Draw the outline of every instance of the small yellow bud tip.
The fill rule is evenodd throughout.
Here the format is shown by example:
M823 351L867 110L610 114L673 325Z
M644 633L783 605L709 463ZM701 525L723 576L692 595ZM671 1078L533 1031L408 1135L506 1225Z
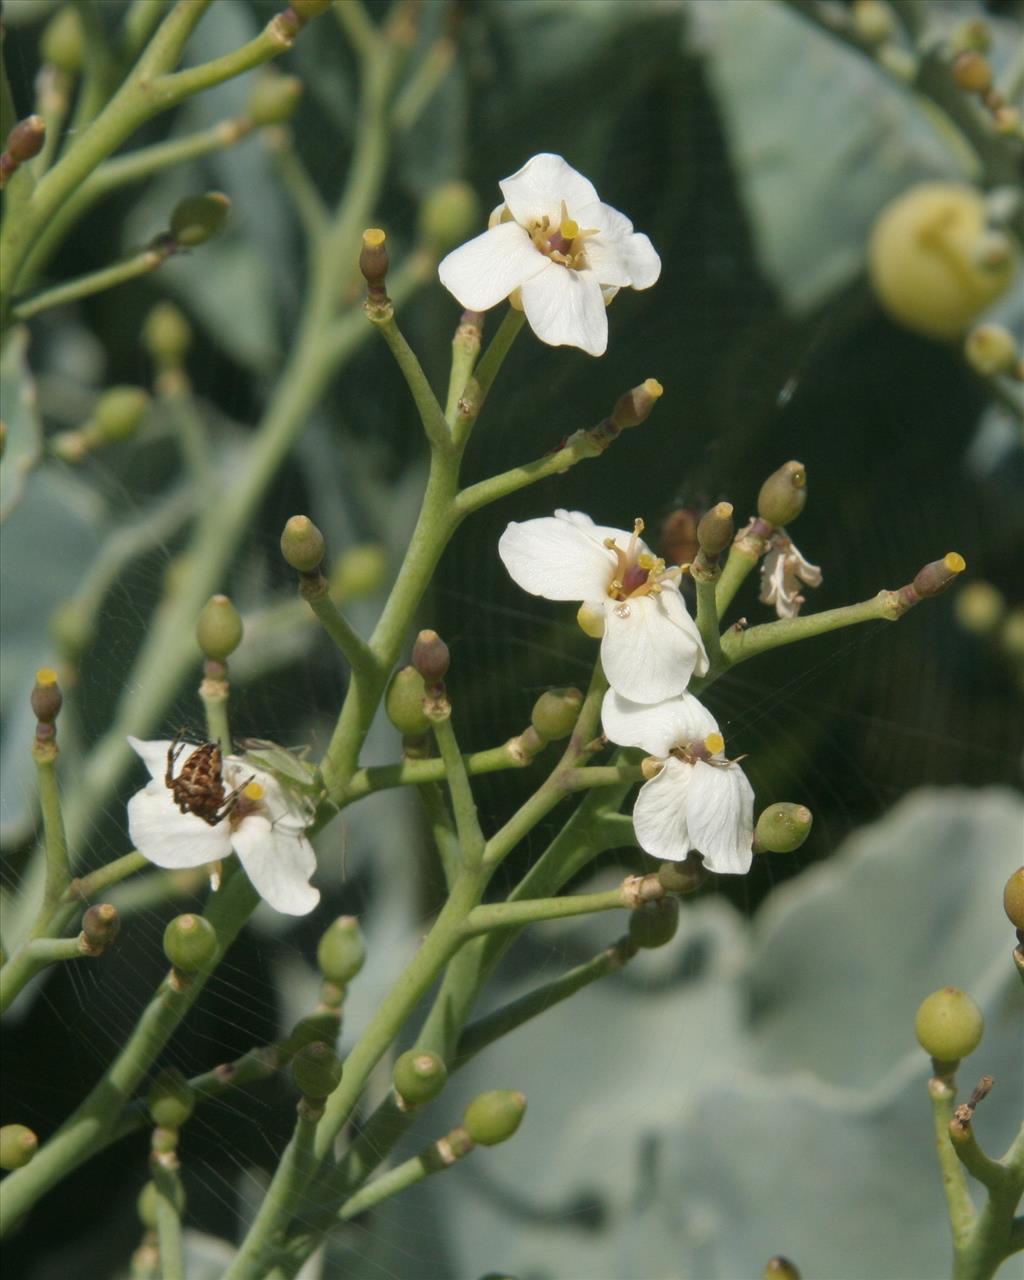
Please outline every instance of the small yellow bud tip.
M36 673L36 684L42 687L50 687L58 683L58 674L53 668L41 668Z
M718 733L711 733L705 739L704 745L711 754L716 754L723 751L725 744L723 736Z
M653 378L649 378L642 384L645 392L651 397L655 399L659 398L664 394L664 389L661 383L657 380Z
M943 562L946 568L952 573L958 574L964 571L966 567L966 561L959 553L953 552L949 552L944 557Z
M362 239L365 247L369 249L375 249L380 247L386 242L386 232L378 228L371 228L364 231Z
M264 797L264 788L258 783L254 781L247 784L243 791L244 797L248 800L256 802L261 801Z
M731 503L723 502L716 505L714 511L717 516L722 519L727 519L731 517L734 509Z

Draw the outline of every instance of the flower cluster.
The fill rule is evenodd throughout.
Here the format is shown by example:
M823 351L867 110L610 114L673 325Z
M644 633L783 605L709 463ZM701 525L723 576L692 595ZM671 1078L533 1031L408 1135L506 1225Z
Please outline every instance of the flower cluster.
M639 538L644 524L638 518L631 533L597 525L583 513L558 510L554 516L509 524L499 542L499 553L513 580L529 593L556 601L581 601L579 621L589 635L601 635L601 659L610 687L602 707L603 730L612 743L644 749L654 760L657 773L641 788L632 816L639 845L649 853L672 861L684 860L690 851L699 849L709 870L745 874L752 860L754 792L738 764L724 756L724 740L711 713L686 689L692 677L708 671L708 656L679 589L680 568L668 569Z

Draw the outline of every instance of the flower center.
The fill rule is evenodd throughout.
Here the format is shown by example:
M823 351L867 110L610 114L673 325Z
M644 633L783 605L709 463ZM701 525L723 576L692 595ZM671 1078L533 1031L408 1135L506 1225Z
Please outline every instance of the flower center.
M231 814L232 826L236 827L248 816L264 808L265 791L262 785L255 781L251 780L241 788Z
M629 600L648 595L658 595L662 589L662 583L672 580L682 572L678 567L666 571L665 562L641 548L640 535L645 528L642 518L635 518L632 536L626 549L620 548L613 538L605 539L604 546L613 552L616 558L616 564L606 592L610 598L620 602L615 611L619 617L630 616Z
M585 243L587 238L597 234L597 229L581 229L577 222L569 216L564 200L561 205L561 216L557 225L553 225L547 215L531 225L529 231L535 247L542 253L556 262L575 270L582 270L587 266Z
M713 731L703 739L675 745L670 751L670 755L683 762L692 765L702 761L716 767L727 767L733 762L711 758L724 752L725 743L722 734Z

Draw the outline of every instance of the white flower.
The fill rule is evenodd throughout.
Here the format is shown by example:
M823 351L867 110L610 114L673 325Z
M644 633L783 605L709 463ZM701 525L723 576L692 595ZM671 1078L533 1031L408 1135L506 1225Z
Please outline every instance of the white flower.
M607 345L606 305L621 287L648 288L658 280L662 263L647 236L635 232L629 218L600 201L594 186L558 155L545 153L533 157L520 171L499 183L505 202L492 213L488 230L447 255L438 267L441 282L467 310L486 311L518 291L518 301L537 337L547 344L576 346L594 356L603 354Z
M607 738L621 745L640 747L665 761L659 773L640 789L632 815L637 841L646 852L665 860L682 861L692 849L701 852L706 868L719 873L746 874L752 862L754 792L739 765L724 758L724 742L713 716L689 693L652 706L635 704L609 689L602 706L602 725Z
M584 513L558 510L554 516L510 523L499 540L498 552L513 580L526 591L550 600L578 601L604 621L600 658L611 687L640 703L654 703L684 691L693 673L705 674L708 660L696 625L688 613L678 587L679 569L666 570L664 562L654 557L639 537L644 521L637 520L632 533L597 525Z
M774 605L779 618L788 618L796 616L805 600L799 589L799 584L814 588L820 586L823 579L822 570L806 561L784 530L779 529L773 534L761 567L761 583L759 599L764 603Z
M309 808L282 787L272 775L235 756L224 757L220 768L225 798L241 786L235 805L213 826L193 811L181 812L165 779L171 741L142 741L129 736L128 741L150 771L151 781L128 801L128 829L135 847L151 862L160 867L178 869L195 867L237 854L252 884L269 905L285 914L305 915L317 905L320 895L308 882L316 868L316 856L304 832L312 817ZM186 743L175 759L171 777L177 778L196 747ZM223 802L215 812L223 811Z

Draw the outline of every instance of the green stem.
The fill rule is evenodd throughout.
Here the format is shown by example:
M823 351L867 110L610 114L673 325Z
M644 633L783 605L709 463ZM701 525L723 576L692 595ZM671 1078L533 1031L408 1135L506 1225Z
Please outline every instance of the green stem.
M432 721L432 727L440 752L452 805L462 862L467 867L475 869L479 867L483 854L486 841L479 822L477 809L467 771L454 734L450 716Z
M955 1101L955 1085L937 1077L932 1077L927 1084L932 1107L934 1136L940 1171L953 1235L954 1249L958 1254L962 1242L969 1236L975 1220L975 1211L968 1191L963 1168L953 1148L949 1132Z
M450 888L457 876L462 860L458 838L441 790L437 783L422 783L417 788L435 847L438 853L445 876L446 885Z
M368 15L362 0L339 0L332 7L339 24L362 61L367 62L378 53L381 42L380 33Z
M42 906L34 936L40 936L40 927L64 895L70 882L69 858L57 772L57 745L37 743L33 749L42 820L46 866L46 875Z
M132 62L143 48L163 16L167 0L132 0L124 19L122 39L123 56L128 63Z
M738 539L730 549L726 562L722 569L715 588L715 609L719 619L724 615L746 577L756 568L764 551L764 541L752 539Z
M579 791L597 787L616 786L624 783L631 784L643 779L641 765L618 764L605 766L593 766L573 769L565 775L564 784L567 790Z
M94 871L72 882L68 889L74 896L86 903L91 902L105 890L151 865L141 852L133 851Z
M120 262L44 291L13 307L13 315L16 320L26 320L46 310L97 294L152 272L163 263L172 251L166 247L146 249Z
M388 765L372 766L358 770L352 777L345 791L343 803L348 804L376 791L402 786L444 781L447 772L444 760L433 757L426 759L411 759ZM509 742L499 746L462 756L464 770L472 776L510 769L527 767L533 761L511 753Z
M34 963L37 971L54 963L81 958L89 953L83 950L79 938L47 938L40 937L31 940L27 945L28 956Z
M433 447L443 450L451 448L452 439L448 424L417 357L402 334L395 319L393 307L389 305L379 314L374 310L367 310L368 317L384 338L410 390L427 438Z
M148 97L155 106L151 114L164 110L197 93L223 83L259 66L289 50L294 45L294 38L280 13L272 17L260 34L236 50L193 68L157 76L146 87Z
M310 246L316 246L327 232L329 221L326 207L315 184L296 152L290 136L283 137L275 131L268 131L264 136L264 144L270 154L282 187L298 217Z
M604 450L591 437L587 431L578 431L571 437L565 446L544 457L511 469L467 487L458 494L456 504L460 516L464 516L550 476L561 474L582 460L599 457Z
M161 1280L186 1280L181 1218L177 1206L180 1202L181 1184L179 1174L158 1158L151 1163L153 1178L157 1191L156 1202L156 1227L160 1260Z
M591 914L630 906L624 899L622 888L609 891L532 900L491 904L477 907L469 913L464 926L465 933L472 935L513 928L517 929L533 923L585 914Z
M318 572L314 574L300 576L300 594L309 605L326 632L349 665L357 678L375 678L378 674L376 660L369 647L347 621L330 597L328 581Z
M729 629L722 638L722 658L727 665L733 665L772 649L861 623L881 620L896 621L907 611L898 592L883 590L871 599L860 603L808 615L802 615L752 627L744 630Z
M459 407L464 392L471 377L480 352L483 318L476 322L458 324L452 342L452 355L448 391L445 409L445 419L452 434L460 443L459 438L455 435L459 417Z
M990 1157L981 1149L971 1124L965 1133L950 1139L954 1152L965 1168L974 1178L992 1192L996 1192L1018 1181L1011 1170L1003 1163Z
M409 78L395 102L392 117L393 125L397 132L406 132L414 125L451 70L455 59L456 47L453 41L446 37L440 37L432 43Z
M204 709L208 741L217 743L225 755L231 752L231 738L229 714L229 687L226 679L211 681L204 680L200 685L199 693Z
M702 563L703 553L698 553L698 557L691 568L691 575L695 582L697 603L696 622L708 658L710 671L714 671L721 665L720 622L717 601L717 584L721 577L721 570L716 566L708 566Z
M478 417L483 405L513 343L524 325L525 313L510 307L503 317L499 327L487 348L476 369L476 393L474 407L474 418Z
M383 1201L406 1190L422 1181L431 1174L442 1172L454 1166L455 1160L451 1155L442 1156L440 1143L430 1145L422 1152L390 1170L362 1188L342 1204L337 1216L344 1221L348 1221Z

